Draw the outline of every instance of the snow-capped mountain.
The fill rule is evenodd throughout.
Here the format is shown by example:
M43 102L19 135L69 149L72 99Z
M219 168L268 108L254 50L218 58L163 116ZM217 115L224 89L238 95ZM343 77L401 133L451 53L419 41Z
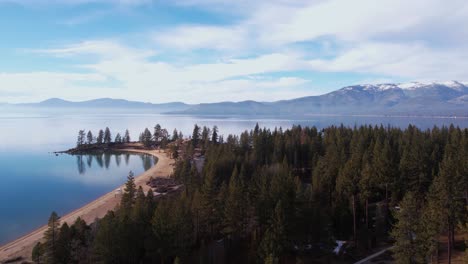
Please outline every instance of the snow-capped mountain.
M428 83L418 82L414 82L394 84L393 83L377 84L371 84L357 85L345 87L337 91L349 91L359 89L370 91L374 91L378 92L390 90L394 90L415 91L420 91L422 92L430 90L434 90L455 91L463 93L466 93L468 88L468 82L449 81L447 82L432 82Z
M339 101L343 102L348 101L352 98L354 102L362 104L362 103L369 104L368 107L390 107L403 110L408 109L427 106L436 107L448 104L452 102L457 102L464 101L462 97L468 95L468 85L462 82L451 81L449 82L437 82L425 83L415 82L399 84L386 84L364 85L358 85L346 87L334 92L324 95L324 97L334 97Z
M352 90L358 87L362 87L366 90L370 90L381 91L393 89L413 90L422 89L428 89L439 88L450 89L458 91L466 91L468 84L468 82L450 81L444 82L417 82L399 83L393 84L395 83L373 84L368 84L349 86L340 90Z
M291 100L286 100L269 103L255 102L255 107L249 107L253 104L243 102L227 102L212 104L200 104L179 113L192 114L225 114L248 115L254 114L269 115L326 114L364 114L397 115L445 115L468 116L468 83L453 81L448 82L436 82L426 83L416 82L397 84L388 83L384 84L370 84L349 86L323 95L304 97Z

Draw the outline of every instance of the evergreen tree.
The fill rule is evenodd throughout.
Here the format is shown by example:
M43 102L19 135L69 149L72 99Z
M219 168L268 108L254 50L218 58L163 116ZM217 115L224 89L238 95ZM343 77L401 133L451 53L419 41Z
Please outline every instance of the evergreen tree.
M361 172L360 169L360 158L359 154L355 153L346 163L340 173L336 181L337 192L342 195L342 201L350 204L352 215L352 222L353 238L356 242L357 236L357 200L359 192L359 184Z
M140 135L140 142L146 147L150 147L152 144L152 137L151 133L148 128L145 128L144 132Z
M228 188L227 195L224 207L224 228L223 233L227 234L229 238L231 235L239 236L243 231L244 223L246 220L245 211L245 195L243 191L244 187L240 178L237 167L233 171Z
M131 140L128 128L125 132L123 139L123 142L126 143L130 143Z
M179 135L177 129L175 129L173 130L172 141L177 141L179 139Z
M96 140L97 145L98 144L102 144L104 141L104 133L102 129L101 130L100 129L97 137Z
M111 143L111 133L108 127L106 127L104 134L103 142L106 144Z
M370 228L369 227L369 200L371 197L374 183L374 179L373 178L375 174L373 168L373 166L368 163L366 163L363 168L359 182L360 198L361 196L362 201L364 201L365 213L366 225L366 229Z
M430 174L428 156L429 151L424 143L424 136L420 134L419 130L416 130L414 127L410 126L411 127L407 130L403 139L406 145L403 150L399 166L401 178L401 182L404 183L403 190L400 190L400 193L408 191L412 191L416 193L425 193L428 189L430 185Z
M206 149L209 143L211 131L210 130L208 127L204 126L202 130L201 136L201 140L203 144L203 148Z
M83 130L79 130L77 140L77 147L78 147L82 146L85 142L85 131Z
M98 263L124 263L121 259L121 252L120 243L119 243L121 235L117 229L118 223L114 213L115 212L109 211L102 219L98 221L98 227L94 241L93 246L93 262Z
M83 263L90 263L90 258L91 252L90 246L92 237L91 232L91 228L87 225L85 221L78 217L75 221L71 227L72 238L70 244L70 263L74 263L78 264Z
M387 203L390 195L388 195L389 187L393 186L392 184L396 177L397 173L397 169L394 162L395 154L392 153L392 150L390 145L389 140L385 140L383 147L379 140L374 146L373 155L373 168L376 175L377 180L380 184L379 188L385 191L385 197Z
M32 257L31 257L34 262L38 264L44 263L44 246L41 242L37 242L32 251Z
M434 207L433 221L438 224L438 230L443 231L447 234L447 245L449 260L450 261L454 247L456 225L457 226L460 221L466 221L466 212L464 194L466 187L461 184L462 180L462 176L457 172L456 163L454 158L447 148L444 159L440 166L439 175L436 176L432 184L428 197L430 205Z
M154 135L153 133L155 143L157 144L161 144L160 143L162 136L162 128L160 124L157 124L154 128Z
M200 139L200 127L196 124L195 124L192 135L192 145L194 148L198 146Z
M175 231L170 216L170 208L168 207L168 203L159 203L152 219L152 229L157 241L158 245L159 245L158 249L158 253L160 257L160 262L164 263L166 258L167 258L174 252L171 252L173 243L174 235Z
M72 235L71 230L66 222L60 227L60 229L57 241L57 263L70 263L71 259L70 250L71 252L71 247Z
M177 255L180 256L186 256L191 248L194 244L194 227L192 223L193 215L192 215L188 206L188 201L189 201L186 197L182 197L176 200L174 206L174 210L170 211L172 212L171 216L175 231L174 236L174 242L173 246L175 250L174 251L173 256Z
M122 138L120 134L121 133L117 133L117 134L114 140L115 143L122 143Z
M90 131L88 131L87 136L87 144L92 144L94 142L94 138L92 132Z
M166 129L162 129L161 132L160 142L159 144L161 148L165 148L167 145L169 141L169 134L167 130Z
M152 216L147 205L147 200L142 188L142 186L139 186L136 192L135 199L135 203L132 209L132 219L136 222L140 222L141 225L144 225L144 223L149 222Z
M48 228L44 234L44 249L45 263L49 264L50 263L52 264L59 263L58 254L58 244L59 234L60 220L59 216L54 212L52 212L49 218L48 223Z
M134 179L134 175L132 171L130 171L128 177L127 176L127 181L125 185L124 192L121 199L121 207L123 211L123 215L128 215L133 204L135 199L136 191L137 191Z
M206 175L201 189L201 198L200 205L201 207L199 212L200 222L200 231L205 235L211 238L216 231L218 227L219 222L218 221L220 213L216 209L216 184L214 180L214 175Z
M281 199L276 205L274 213L272 217L270 226L265 233L261 242L260 247L260 253L261 257L265 260L270 259L278 259L283 253L286 248L287 244L287 239L285 227L285 214Z
M396 242L393 250L396 263L423 263L425 259L424 252L421 252L421 245L419 240L420 228L420 203L418 203L417 199L413 193L409 192L404 197L400 205L400 211L396 211L395 215L397 222L392 231L391 235Z
M211 141L213 144L217 144L218 142L218 127L215 125L212 130L212 134Z
M422 252L426 253L422 255L426 258L426 262L433 262L434 254L438 248L439 239L442 228L441 222L442 222L439 205L439 201L434 200L433 198L436 197L434 192L435 188L431 185L427 198L425 205L421 208L418 238L418 242Z

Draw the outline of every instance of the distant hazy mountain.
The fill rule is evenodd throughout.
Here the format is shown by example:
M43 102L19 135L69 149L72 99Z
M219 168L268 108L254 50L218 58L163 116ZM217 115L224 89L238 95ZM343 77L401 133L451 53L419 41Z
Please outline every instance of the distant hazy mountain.
M468 83L452 81L448 82L418 83L361 85L348 86L333 92L318 96L312 96L273 102L260 102L252 101L211 103L191 105L179 102L156 104L106 98L77 102L73 102L55 98L50 99L37 103L8 105L15 108L42 109L52 109L51 111L66 109L70 111L97 109L101 111L144 112L191 115L323 115L328 114L351 115L423 115L434 116L438 115L451 116L468 116Z
M78 102L74 102L61 99L57 98L53 98L37 103L15 104L14 107L29 108L58 109L56 108L65 109L106 109L131 110L136 111L134 110L157 112L180 111L187 109L191 106L187 104L179 102L175 102L159 104L146 103L126 100L122 99L118 99L104 98L85 101Z
M339 90L322 95L305 97L268 103L250 101L236 102L238 103L228 102L195 105L186 110L173 112L178 114L207 115L256 115L304 115L325 114L392 115L447 115L468 116L468 84L454 81L439 83L418 83L362 85L357 85L345 87Z

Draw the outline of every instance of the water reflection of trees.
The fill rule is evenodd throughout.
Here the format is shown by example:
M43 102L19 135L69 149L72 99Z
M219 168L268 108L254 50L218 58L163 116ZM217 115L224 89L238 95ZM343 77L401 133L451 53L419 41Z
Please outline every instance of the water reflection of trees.
M115 161L117 166L120 166L121 160L121 154L115 154Z
M111 158L111 154L109 153L104 153L104 157L105 167L107 170L109 167Z
M125 166L129 166L130 162L130 156L136 154L122 153L103 153L99 154L77 155L76 156L77 167L79 174L84 174L87 168L91 168L93 163L98 165L100 168L104 168L108 169L111 165L112 156L114 156L115 163L118 168L122 164L122 155L125 163ZM138 155L142 161L142 165L144 170L148 170L157 162L157 158L150 155Z
M140 155L141 158L143 163L143 167L145 171L152 167L153 165L153 157L148 155Z
M95 155L96 160L100 168L104 167L103 166L103 161L102 154L99 154Z
M84 174L86 170L85 164L83 160L83 156L82 155L78 155L76 156L77 158L77 165L79 174Z
M91 168L92 164L93 156L91 155L87 155L87 162L88 168Z
M125 162L128 167L130 156L130 154L129 153L125 153Z

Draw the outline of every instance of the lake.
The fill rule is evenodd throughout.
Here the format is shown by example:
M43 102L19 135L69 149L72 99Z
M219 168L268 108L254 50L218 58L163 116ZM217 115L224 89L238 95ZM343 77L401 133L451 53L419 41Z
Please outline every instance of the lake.
M78 129L91 130L95 135L99 129L109 127L114 138L117 132L123 134L128 127L133 140L147 127L151 130L158 122L171 133L174 128L181 130L186 136L191 134L194 124L211 127L217 125L221 134L238 133L253 128L257 122L262 127L273 128L277 127L288 128L293 125L314 126L321 128L331 125L343 124L347 126L366 124L403 127L413 124L423 129L439 126L453 124L463 127L468 127L468 118L413 118L391 117L335 117L331 116L291 118L259 117L203 117L150 114L75 114L2 112L0 116L0 181L0 245L29 232L46 223L51 211L55 210L59 215L63 215L122 185L131 169L137 175L155 163L154 158L144 155L121 155L73 156L64 154L56 156L51 152L67 149L75 145Z
M64 154L58 156L45 152L11 152L0 152L0 177L1 181L0 190L0 244L3 244L19 236L27 233L45 224L51 212L56 211L59 215L63 215L90 202L124 183L129 171L133 171L136 176L156 163L155 158L149 155L123 154L89 155L75 156Z

